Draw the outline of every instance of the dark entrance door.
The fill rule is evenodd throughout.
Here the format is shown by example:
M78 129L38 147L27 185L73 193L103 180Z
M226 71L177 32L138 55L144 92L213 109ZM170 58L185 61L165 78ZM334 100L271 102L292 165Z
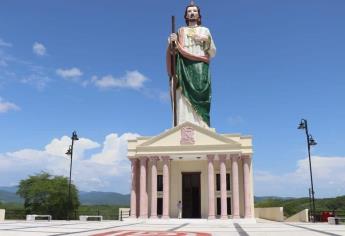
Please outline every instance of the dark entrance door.
M196 173L194 172L192 173L182 173L182 217L185 218L201 218L201 197L200 192L201 194L200 187L200 172Z
M163 199L161 198L157 198L157 215L160 216L161 216L163 211L162 212L163 206Z

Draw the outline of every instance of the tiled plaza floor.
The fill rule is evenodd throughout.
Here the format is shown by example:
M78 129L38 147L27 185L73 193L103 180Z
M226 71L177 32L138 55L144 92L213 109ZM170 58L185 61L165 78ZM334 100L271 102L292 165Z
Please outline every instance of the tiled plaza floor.
M218 236L228 236L237 235L246 236L250 235L259 236L281 236L301 236L316 235L345 236L345 225L331 225L324 223L319 223L315 224L309 223L291 223L275 222L258 219L256 223L240 223L226 222L218 220L214 221L180 221L176 220L162 221L150 221L146 222L138 221L126 221L122 222L118 221L89 222L71 221L55 221L47 222L41 221L37 222L15 221L8 221L0 222L0 236L20 236L27 235L44 236L77 235L100 236L127 236L134 235L138 236L142 235L149 236L205 236L209 235Z

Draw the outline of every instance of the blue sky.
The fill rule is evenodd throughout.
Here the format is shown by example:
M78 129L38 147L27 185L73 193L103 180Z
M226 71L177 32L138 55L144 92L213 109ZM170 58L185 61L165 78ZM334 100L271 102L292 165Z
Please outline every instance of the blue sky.
M62 157L65 146L69 141L65 138L75 129L84 140L76 166L76 173L91 171L95 162L102 165L93 177L93 184L88 183L81 177L75 180L81 189L126 192L130 191L128 184L118 184L128 180L129 163L125 159L125 138L136 134L148 136L158 134L171 126L171 114L168 93L168 80L165 68L165 53L170 27L170 15L176 15L178 26L184 25L183 14L187 1L160 1L156 0L138 1L33 1L3 0L0 9L0 157L2 178L0 186L15 184L19 179L44 169L57 174L68 174L68 160ZM254 147L255 195L305 196L309 185L304 132L296 129L300 119L305 118L309 120L310 131L319 143L312 151L315 164L315 189L317 197L345 194L345 154L344 150L345 144L345 110L343 106L345 99L345 17L343 13L345 2L341 0L328 1L324 0L251 0L213 1L199 0L203 18L203 24L210 29L217 47L217 54L211 65L213 94L211 113L211 124L219 133L240 133L253 135ZM118 165L117 169L105 170L107 164ZM31 162L36 156L41 156L38 162ZM54 167L58 161L60 168L58 172ZM111 159L112 154L116 155L116 160ZM17 166L22 160L24 164Z

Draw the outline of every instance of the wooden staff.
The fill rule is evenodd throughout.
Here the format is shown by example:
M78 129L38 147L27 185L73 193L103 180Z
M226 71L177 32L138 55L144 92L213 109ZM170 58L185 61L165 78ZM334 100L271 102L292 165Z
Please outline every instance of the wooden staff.
M171 71L170 86L172 103L173 115L173 121L174 127L177 126L177 120L176 101L176 46L174 42L171 42L170 44L171 58ZM172 16L172 33L175 33L175 16Z

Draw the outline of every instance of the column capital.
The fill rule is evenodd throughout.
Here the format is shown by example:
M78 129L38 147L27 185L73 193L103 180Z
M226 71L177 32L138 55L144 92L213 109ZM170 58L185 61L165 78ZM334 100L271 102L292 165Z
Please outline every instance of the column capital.
M136 161L139 159L135 158L131 158L130 160L131 164L136 164Z
M209 161L214 161L215 155L213 154L208 154L206 155L208 160Z
M240 156L241 158L240 154L232 154L231 153L230 158L232 161L236 161L240 160Z
M149 159L152 163L158 163L156 162L160 159L159 158L158 156L150 156Z
M168 162L170 160L170 156L161 156L161 159L166 162Z
M227 156L226 154L218 154L218 156L220 161L225 161Z
M140 161L145 161L149 158L146 156L142 156L138 159L140 159Z
M249 155L241 155L241 159L243 160L247 160L251 159L251 156Z

